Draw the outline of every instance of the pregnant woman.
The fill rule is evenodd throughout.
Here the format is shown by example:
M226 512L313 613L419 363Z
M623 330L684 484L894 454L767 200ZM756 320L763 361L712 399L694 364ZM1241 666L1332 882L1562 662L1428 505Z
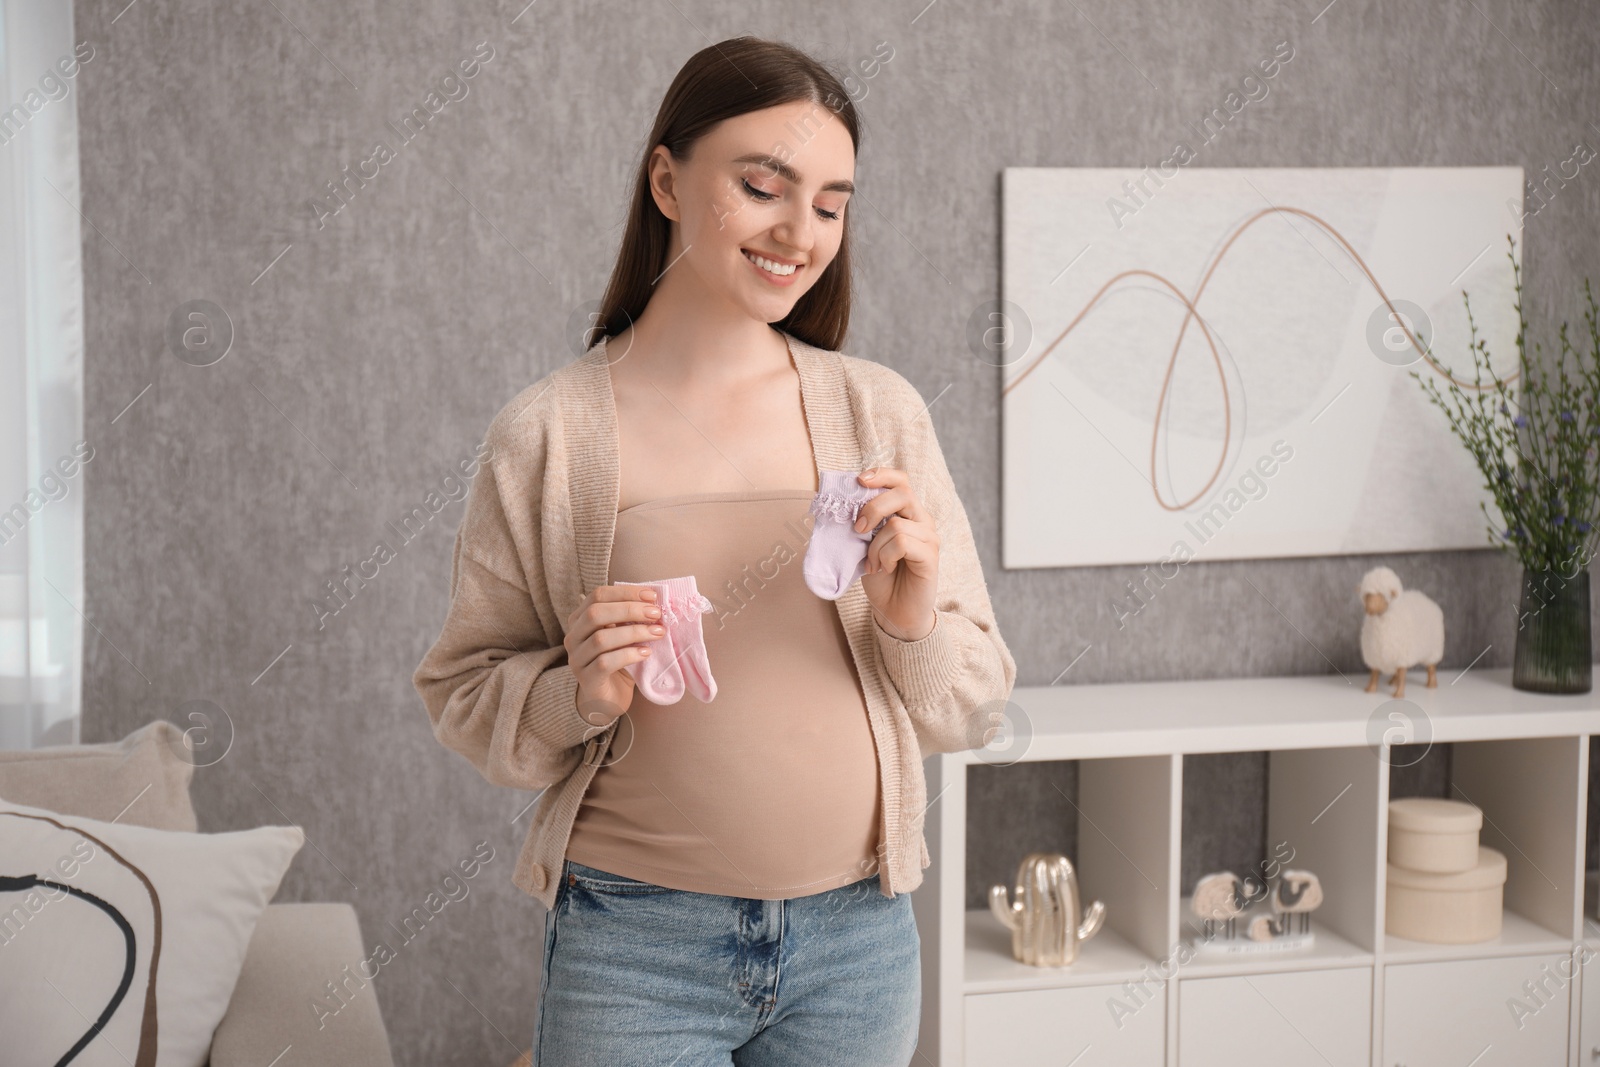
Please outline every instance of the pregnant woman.
M645 146L617 260L586 353L522 391L494 417L455 544L448 618L414 677L438 738L495 784L543 792L514 872L515 884L547 906L533 1056L536 1067L733 1064L766 1067L903 1067L914 1056L920 1015L921 959L910 895L926 868L924 756L984 746L998 728L1017 670L994 619L970 529L919 392L886 365L841 353L851 307L849 223L859 131L856 111L841 81L807 55L778 43L739 37L693 55L669 87Z

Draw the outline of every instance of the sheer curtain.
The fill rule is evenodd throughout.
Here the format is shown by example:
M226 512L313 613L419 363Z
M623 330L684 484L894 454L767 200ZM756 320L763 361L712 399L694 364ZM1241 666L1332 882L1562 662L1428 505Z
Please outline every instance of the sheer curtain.
M82 655L84 462L94 456L83 426L83 334L77 108L80 66L73 33L73 6L70 0L0 0L0 749L75 743L80 739Z

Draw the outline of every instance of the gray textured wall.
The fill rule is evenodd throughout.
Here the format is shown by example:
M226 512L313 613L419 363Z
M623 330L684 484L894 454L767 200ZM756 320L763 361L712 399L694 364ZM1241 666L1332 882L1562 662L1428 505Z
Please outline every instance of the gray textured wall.
M506 399L571 357L569 317L598 297L615 251L629 176L660 95L683 59L708 42L747 31L788 40L843 68L888 41L894 56L864 87L865 140L858 168L859 301L849 351L899 368L928 398L982 551L999 620L1028 684L1361 671L1352 586L1371 558L1195 563L1122 632L1110 608L1131 568L1004 572L998 567L998 371L971 357L962 338L970 311L998 294L998 173L1004 165L1139 166L1160 160L1282 40L1296 51L1269 87L1201 151L1196 166L1559 164L1581 139L1595 146L1600 10L1577 2L1305 3L968 3L957 0L749 5L699 0L621 4L434 2L387 6L109 0L79 3L77 29L98 51L79 76L87 292L88 604L86 741L118 737L146 721L210 707L227 757L197 773L194 790L205 831L295 821L309 833L282 898L353 900L371 943L484 840L497 850L487 869L381 972L375 986L402 1064L505 1064L528 1041L543 912L508 881L531 796L494 789L433 741L409 676L442 622L459 500L449 479ZM1510 664L1516 567L1487 549L1386 560L1443 604L1451 621L1445 670ZM1527 308L1537 330L1578 315L1581 277L1600 274L1600 180L1591 164L1526 225ZM1028 847L1073 847L1051 776L1072 796L1074 767L1016 768L974 781L974 886L1003 879ZM1260 756L1193 760L1184 814L1196 821L1185 863L1250 862L1262 849ZM319 620L327 583L371 554L376 540L433 492L445 505L345 608ZM225 310L233 333L227 358L203 368L176 359L166 338L179 309L202 298ZM403 147L390 129L482 41L494 50L468 86ZM313 206L382 139L397 153L330 218Z

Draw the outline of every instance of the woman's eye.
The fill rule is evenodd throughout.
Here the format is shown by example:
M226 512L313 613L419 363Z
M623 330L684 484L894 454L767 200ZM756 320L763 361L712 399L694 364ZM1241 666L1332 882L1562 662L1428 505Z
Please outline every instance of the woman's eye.
M756 188L749 183L748 179L741 178L741 183L746 192L754 199L764 202L773 200L778 198L778 194L767 192ZM842 209L838 211L828 211L817 207L817 214L822 218L829 221L836 221L841 217Z

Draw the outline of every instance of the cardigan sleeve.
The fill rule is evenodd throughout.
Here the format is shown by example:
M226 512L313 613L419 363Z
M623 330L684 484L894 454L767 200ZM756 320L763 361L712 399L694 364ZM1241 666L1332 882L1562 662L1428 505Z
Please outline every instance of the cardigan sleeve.
M940 539L940 563L933 630L916 640L906 641L884 630L873 611L873 624L885 669L906 708L924 756L984 747L1002 725L1003 711L1016 679L1016 664L997 627L970 525L947 467L931 419L916 390L905 381L912 412L921 409L902 433L901 455L885 461L906 471L915 497L931 513Z
M544 789L565 777L582 758L582 744L611 722L588 723L578 711L576 675L566 661L566 646L542 624L520 562L492 461L483 465L472 482L453 550L449 607L440 634L414 673L413 683L424 702L437 741L466 758L492 784L528 790ZM534 545L533 558L542 558Z

